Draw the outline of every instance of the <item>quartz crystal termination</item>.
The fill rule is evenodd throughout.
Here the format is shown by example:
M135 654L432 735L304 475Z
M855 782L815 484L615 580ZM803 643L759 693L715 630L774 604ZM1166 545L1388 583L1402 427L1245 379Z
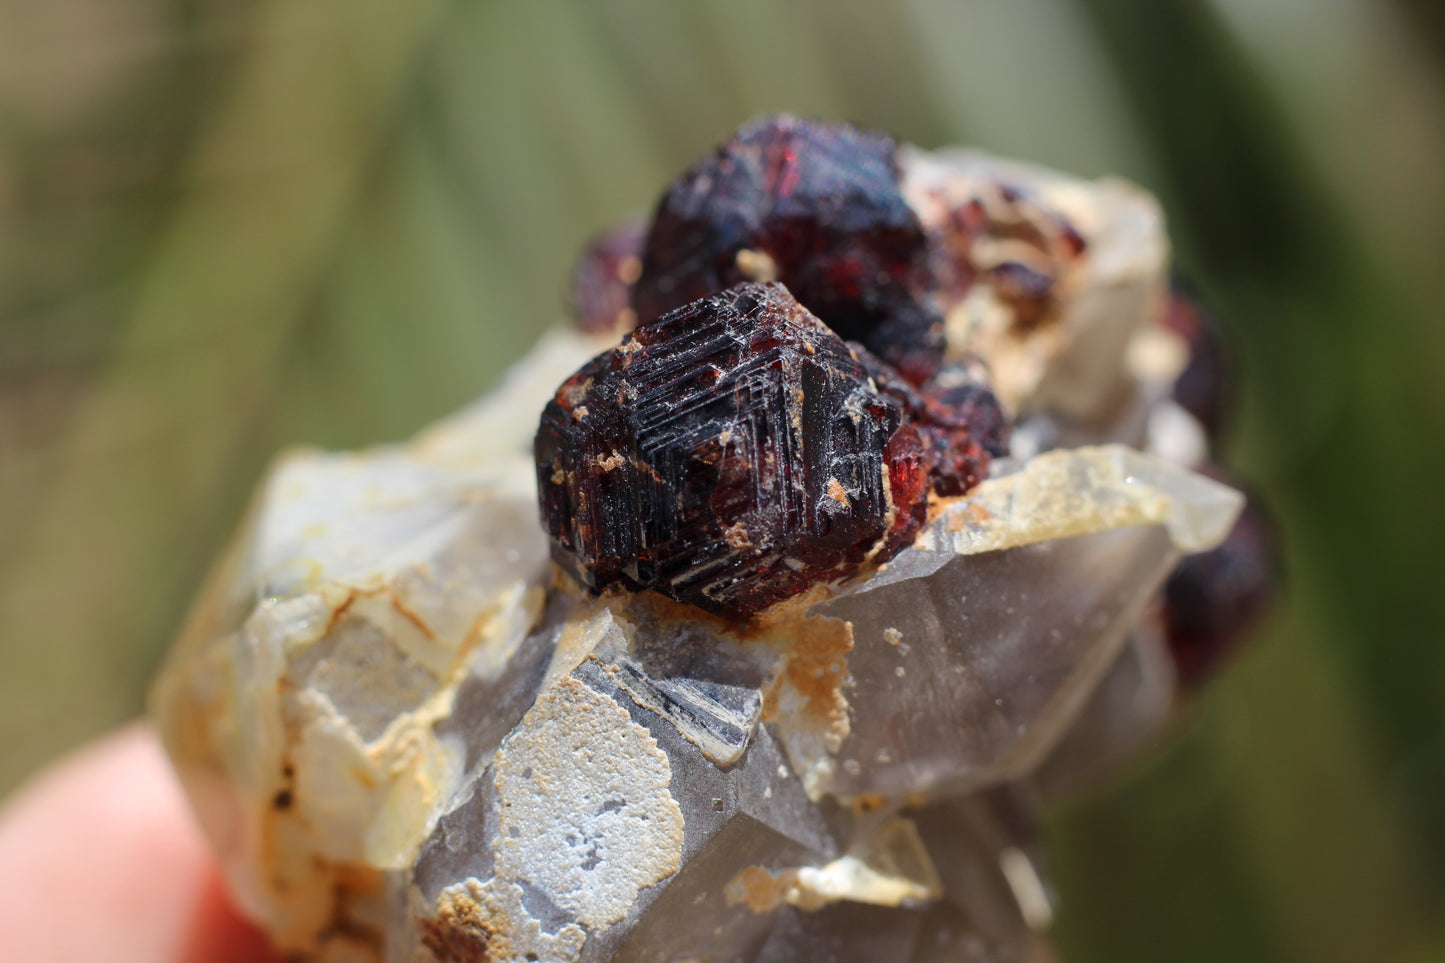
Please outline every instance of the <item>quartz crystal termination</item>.
M494 392L407 443L347 454L294 451L282 456L156 679L151 711L237 901L290 959L320 963L780 963L786 961L964 963L1048 961L1049 886L1031 823L1035 807L1093 785L1153 743L1205 668L1262 610L1267 531L1234 522L1242 497L1209 477L1211 379L1179 385L1195 343L1166 319L1167 245L1153 198L1119 181L1090 182L969 151L923 152L837 126L777 117L752 124L696 169L762 171L723 186L767 213L781 194L805 222L793 233L760 231L697 270L704 286L676 303L691 320L660 341L660 307L616 355L658 222L609 235L586 255L573 291L583 331L551 331ZM825 397L867 399L855 467L902 512L848 519L848 539L792 520L779 537L828 545L817 579L744 619L730 603L711 612L637 588L657 521L643 512L603 519L632 531L632 548L576 555L580 488L560 490L562 527L538 526L537 418L547 410L563 480L580 447L669 492L690 482L686 535L709 540L737 507L787 505L785 497L734 501L706 446L731 420L828 419L782 397L752 407L705 382L782 386L822 354ZM921 228L924 269L886 270L862 301L888 316L840 335L846 313L802 294L788 265L877 259L872 201L850 222L808 172L895 188ZM649 372L690 389L691 409L604 394ZM771 271L788 287L749 286L759 307L750 328L716 307ZM686 429L656 449L633 441L641 422ZM942 325L888 324L925 301ZM692 193L709 222L720 199L690 173ZM621 436L615 449L582 430L593 417ZM585 496L627 508L636 492L602 489ZM566 571L613 579L597 595ZM753 164L767 143L785 145L772 167ZM724 250L703 222L694 250Z

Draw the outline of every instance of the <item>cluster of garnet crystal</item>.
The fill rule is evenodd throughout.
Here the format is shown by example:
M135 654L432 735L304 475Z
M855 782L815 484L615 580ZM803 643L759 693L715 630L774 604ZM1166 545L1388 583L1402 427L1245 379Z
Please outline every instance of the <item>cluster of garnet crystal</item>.
M631 226L601 240L584 257L573 285L574 313L592 330L642 321L620 346L592 361L563 385L544 413L535 443L542 512L558 561L594 591L616 582L657 591L712 612L747 617L814 584L846 577L867 561L883 561L911 543L927 515L928 493L961 494L985 477L990 459L1006 450L1006 419L976 364L943 364L943 338L929 238L901 192L895 142L885 135L782 115L751 122L668 188L645 233Z
M979 362L945 358L941 312L983 281L1011 308L1022 334L1052 320L1059 310L1059 282L1087 252L1086 240L1061 216L1005 183L986 185L978 195L956 200L924 185L927 225L903 194L896 143L884 134L781 115L751 121L670 185L647 224L631 220L586 249L571 282L573 315L586 331L633 333L564 382L543 415L535 444L542 513L556 560L594 592L613 584L650 589L709 611L744 619L819 582L837 581L910 545L927 515L929 495L960 496L986 477L991 459L1007 453L1009 426ZM1246 532L1179 571L1169 587L1170 635L1201 666L1256 614L1269 582L1267 542ZM1189 344L1192 362L1175 387L1177 400L1213 434L1222 411L1221 357L1206 318L1178 294L1161 322Z

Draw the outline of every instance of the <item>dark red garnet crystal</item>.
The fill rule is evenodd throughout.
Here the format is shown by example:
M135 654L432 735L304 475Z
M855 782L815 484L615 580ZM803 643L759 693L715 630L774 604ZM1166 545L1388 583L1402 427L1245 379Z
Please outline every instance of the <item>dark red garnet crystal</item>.
M816 583L850 575L867 557L909 545L926 508L926 471L919 439L896 400L876 389L867 370L837 335L799 304L782 284L745 283L681 307L637 328L619 347L593 360L562 385L544 412L535 445L542 513L558 561L594 591L616 582L656 591L713 612L745 618Z
M1251 493L1234 527L1222 543L1211 550L1185 557L1166 581L1163 592L1165 636L1182 684L1193 688L1208 678L1249 634L1268 611L1275 595L1277 579L1274 524L1262 501ZM1216 468L1209 473L1222 480L1239 486Z
M605 334L630 330L636 323L636 316L631 303L633 286L641 273L641 251L645 236L645 225L639 220L629 220L591 241L584 250L573 270L569 295L571 314L578 327L590 333Z
M950 362L917 388L860 345L852 346L880 391L900 403L906 420L915 427L930 487L942 496L963 495L986 477L992 458L1007 454L1008 424L1001 405L988 384L982 364L969 358Z
M632 303L642 322L746 280L783 281L795 297L844 339L860 341L912 381L920 382L936 371L943 354L942 322L934 301L927 235L901 192L895 142L884 134L779 114L745 124L727 142L676 180L660 201L648 232Z
M1188 348L1188 362L1173 386L1173 399L1199 421L1212 441L1218 440L1228 414L1230 381L1227 351L1217 322L1201 306L1187 284L1176 280L1166 303L1162 319L1164 327L1181 338Z

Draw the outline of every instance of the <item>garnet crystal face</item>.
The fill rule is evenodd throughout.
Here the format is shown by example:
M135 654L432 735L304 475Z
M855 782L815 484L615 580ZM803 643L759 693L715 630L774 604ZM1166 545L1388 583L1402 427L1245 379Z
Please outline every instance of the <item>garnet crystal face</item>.
M633 303L642 322L742 281L782 280L799 301L845 339L859 340L914 381L935 371L943 353L941 320L929 297L933 287L925 231L901 192L895 142L884 134L782 115L754 120L674 182L659 203L648 234Z
M940 496L962 495L987 477L991 459L1007 454L1009 430L1006 417L999 402L989 386L982 365L975 360L952 361L916 389L894 370L857 344L853 348L881 392L899 402L906 420L914 424L926 472L926 481Z
M640 327L617 348L595 359L566 381L544 411L535 446L543 518L558 560L594 591L616 581L651 589L709 611L746 617L811 585L851 574L900 518L914 518L927 489L917 483L918 453L908 434L889 450L904 418L897 402L876 390L865 369L842 340L799 304L782 285L746 283L688 305ZM895 512L885 451L899 460L899 495L913 499Z

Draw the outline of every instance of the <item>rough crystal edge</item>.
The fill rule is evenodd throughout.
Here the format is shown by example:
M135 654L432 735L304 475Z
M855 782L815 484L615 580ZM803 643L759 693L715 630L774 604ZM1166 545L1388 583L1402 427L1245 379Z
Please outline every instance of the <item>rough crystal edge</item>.
M1043 452L1028 461L1018 471L985 481L975 491L951 504L922 533L914 548L969 555L1131 525L1163 524L1177 549L1186 553L1204 551L1222 542L1245 504L1241 493L1189 470L1116 444Z

